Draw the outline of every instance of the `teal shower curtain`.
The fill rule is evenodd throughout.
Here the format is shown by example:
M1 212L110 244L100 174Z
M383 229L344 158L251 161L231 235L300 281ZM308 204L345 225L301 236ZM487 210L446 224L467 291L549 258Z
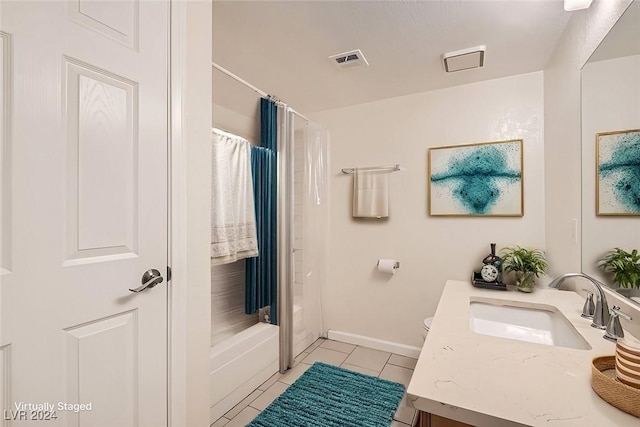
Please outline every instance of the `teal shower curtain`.
M251 147L251 162L255 203L256 220L259 256L255 258L247 258L246 263L246 277L245 310L246 314L252 314L262 307L270 306L270 322L277 325L277 106L273 101L263 98L261 102L261 147Z

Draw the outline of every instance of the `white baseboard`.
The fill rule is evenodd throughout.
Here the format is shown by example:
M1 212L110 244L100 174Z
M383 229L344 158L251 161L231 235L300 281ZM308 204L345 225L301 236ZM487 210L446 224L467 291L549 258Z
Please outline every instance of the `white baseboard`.
M360 345L371 348L417 359L419 356L421 348L393 342L378 339L341 331L327 330L327 338L333 340L356 345Z

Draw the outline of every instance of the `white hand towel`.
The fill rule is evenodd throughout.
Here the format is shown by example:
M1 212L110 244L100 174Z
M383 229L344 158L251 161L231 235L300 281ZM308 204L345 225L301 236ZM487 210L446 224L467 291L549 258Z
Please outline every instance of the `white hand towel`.
M353 176L353 196L352 217L381 218L389 216L388 197L388 174L383 172L369 172L356 169Z
M246 139L215 129L213 133L212 154L213 167L212 174L212 220L211 252L212 264L223 264L233 262L239 259L258 256L258 252L250 153L250 144Z

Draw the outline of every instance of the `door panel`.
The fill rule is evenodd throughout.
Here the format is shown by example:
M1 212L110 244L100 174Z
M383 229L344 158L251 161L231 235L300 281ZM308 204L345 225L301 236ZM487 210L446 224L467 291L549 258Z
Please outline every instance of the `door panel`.
M70 421L88 421L92 419L99 420L101 425L106 425L127 427L137 425L135 420L137 380L137 357L138 351L136 337L138 332L137 321L137 310L105 318L72 328L67 329L67 381L68 399L73 402L83 402L90 401L92 406L90 411L71 414ZM119 411L111 411L112 407L117 407Z
M69 17L82 24L133 49L137 49L138 31L138 1L125 1L109 2L89 0L67 0L67 9Z
M136 83L65 57L66 87L66 113L68 202L67 245L70 259L95 257L117 254L127 254L134 255L137 250L138 220L136 207L139 202L137 197L138 179L137 163L138 153L138 134L136 112L138 101L138 89Z
M11 109L3 117L11 125L10 142L3 132L3 153L11 146L9 161L2 157L2 212L11 206L11 239L6 239L6 220L2 218L2 247L9 246L11 272L0 277L0 386L5 404L47 402L56 405L56 419L46 425L75 426L122 426L159 427L167 424L167 281L136 295L128 290L139 285L144 271L153 268L164 272L167 264L168 32L169 0L104 2L102 1L17 1L0 3L0 30L11 37L10 83ZM10 167L10 191L4 191L7 162ZM28 416L15 425L42 425ZM78 404L86 404L78 413L69 409ZM3 75L8 71L3 49Z

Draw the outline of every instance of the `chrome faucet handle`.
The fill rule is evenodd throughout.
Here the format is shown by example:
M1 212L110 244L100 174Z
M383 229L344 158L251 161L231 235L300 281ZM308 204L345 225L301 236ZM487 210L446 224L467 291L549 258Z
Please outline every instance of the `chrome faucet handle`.
M604 338L611 341L617 341L617 339L624 337L624 332L621 326L620 322L619 317L623 317L627 320L632 320L631 316L621 311L619 306L613 306L611 310L611 314L610 319L606 327L606 331L603 337Z
M621 311L619 306L614 306L611 311L620 317L624 318L624 319L629 321L633 320L633 318L625 312Z
M583 309L581 316L581 317L590 319L594 319L593 318L595 311L595 305L593 301L593 293L588 291L586 291L588 295L584 304Z

